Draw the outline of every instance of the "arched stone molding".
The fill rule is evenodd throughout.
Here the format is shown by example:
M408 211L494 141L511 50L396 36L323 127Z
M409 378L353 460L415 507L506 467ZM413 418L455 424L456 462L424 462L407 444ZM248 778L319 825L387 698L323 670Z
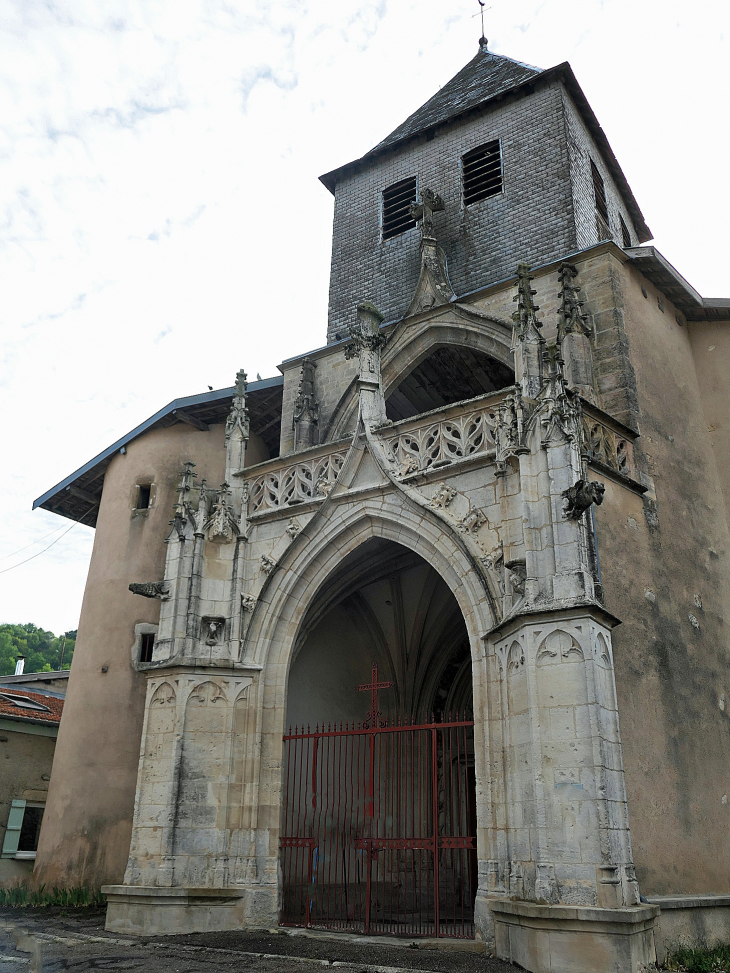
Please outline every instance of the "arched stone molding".
M514 356L511 350L512 322L493 315L485 315L457 305L438 308L431 314L405 320L396 326L383 353L382 362L382 382L386 401L390 394L425 358L439 347L450 346L465 347L482 353L514 369ZM332 442L344 437L354 428L358 404L358 383L354 379L342 396L334 411L322 442Z
M393 492L385 496L341 502L330 508L330 516L317 520L316 529L309 537L311 521L288 550L259 597L259 605L247 634L245 662L264 667L267 674L277 667L285 665L282 686L288 676L294 639L308 607L320 587L345 557L373 536L394 541L422 556L441 576L456 598L467 625L473 660L481 657L480 638L495 623L485 596L484 585L468 555L451 535L451 531L426 510L414 509L399 493Z
M475 716L475 764L479 821L490 815L491 798L488 781L488 705L482 637L494 623L482 583L468 555L432 515L413 508L398 492L331 506L324 531L321 519L309 538L297 538L264 589L247 638L247 663L262 667L260 704L262 716L259 780L258 848L262 847L264 836L268 841L268 861L259 861L259 874L266 873L276 882L278 858L278 839L283 793L282 764L288 678L299 630L307 610L322 585L347 556L370 538L381 538L395 542L419 554L438 572L453 594L462 613L470 643ZM490 855L483 842L487 830L479 826L478 855L485 861ZM308 534L309 524L301 533Z

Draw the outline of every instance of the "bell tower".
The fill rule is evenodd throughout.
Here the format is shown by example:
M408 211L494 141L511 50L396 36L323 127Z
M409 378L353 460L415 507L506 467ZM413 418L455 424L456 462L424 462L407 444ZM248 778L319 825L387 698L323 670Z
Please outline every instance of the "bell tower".
M345 337L352 307L365 299L377 306L387 322L400 319L406 312L420 275L419 234L410 209L426 187L437 187L444 205L430 214L455 295L459 298L512 275L517 264L524 259L534 268L609 239L627 248L652 238L619 165L568 63L544 70L489 51L486 39L481 37L478 53L442 89L364 156L320 177L335 199L328 328L329 343Z

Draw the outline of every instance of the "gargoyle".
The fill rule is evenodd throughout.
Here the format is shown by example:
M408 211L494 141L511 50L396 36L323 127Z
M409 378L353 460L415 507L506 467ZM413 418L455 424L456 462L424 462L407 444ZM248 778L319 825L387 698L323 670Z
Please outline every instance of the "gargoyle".
M158 582L132 583L129 584L129 589L132 593L144 596L150 598L158 598L161 600L167 600L169 596L169 585L164 581L156 581Z
M578 520L591 504L602 505L606 486L600 482L580 479L574 485L563 492L564 504L564 512L569 519Z

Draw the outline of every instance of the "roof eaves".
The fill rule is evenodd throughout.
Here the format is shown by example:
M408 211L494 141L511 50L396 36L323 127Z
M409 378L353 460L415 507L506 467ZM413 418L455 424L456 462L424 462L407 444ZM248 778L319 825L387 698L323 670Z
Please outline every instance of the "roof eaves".
M61 718L54 715L47 719L41 719L21 716L2 711L0 713L0 719L5 719L24 724L32 724L42 726L48 726L58 728L60 724Z
M33 510L39 507L98 465L109 459L122 448L147 431L157 423L171 414L174 410L183 410L191 407L215 402L233 397L234 387L184 397L174 400L107 448L34 501L32 505ZM276 376L271 378L249 383L248 388L249 393L261 391L283 385L283 376Z
M630 262L652 282L685 316L689 320L723 320L730 319L730 299L720 298L703 298L662 254L652 246L625 249Z

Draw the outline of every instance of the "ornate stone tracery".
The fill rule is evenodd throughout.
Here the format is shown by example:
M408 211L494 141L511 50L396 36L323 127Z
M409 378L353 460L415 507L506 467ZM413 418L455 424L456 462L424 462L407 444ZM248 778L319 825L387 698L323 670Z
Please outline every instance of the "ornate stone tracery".
M329 491L336 481L345 459L345 452L336 451L312 460L299 462L273 472L263 474L249 483L249 509L251 514L291 506L313 500L321 500Z

